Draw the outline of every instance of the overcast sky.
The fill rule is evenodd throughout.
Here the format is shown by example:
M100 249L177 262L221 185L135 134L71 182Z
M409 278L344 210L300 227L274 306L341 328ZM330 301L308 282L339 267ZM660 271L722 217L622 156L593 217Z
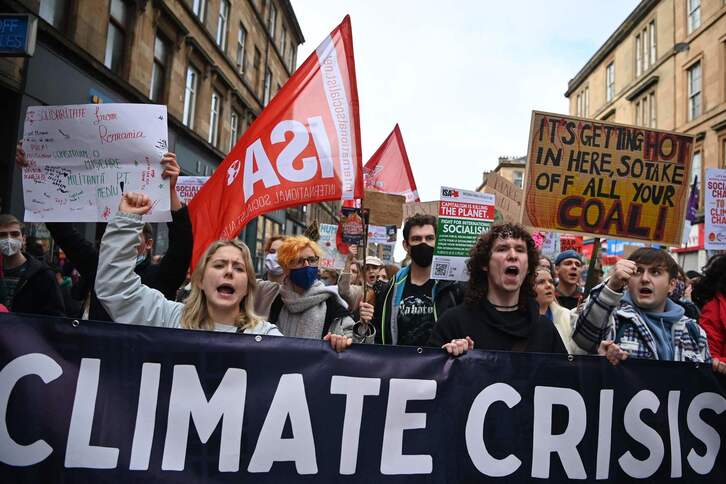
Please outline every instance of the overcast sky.
M473 190L481 183L483 171L494 169L499 156L522 156L526 154L531 111L535 109L563 113L568 113L565 91L568 82L638 4L636 0L487 1L367 0L291 0L306 41L298 50L298 64L302 63L347 13L351 16L360 105L363 165L395 126L399 122L421 199L425 201L438 199L440 185Z

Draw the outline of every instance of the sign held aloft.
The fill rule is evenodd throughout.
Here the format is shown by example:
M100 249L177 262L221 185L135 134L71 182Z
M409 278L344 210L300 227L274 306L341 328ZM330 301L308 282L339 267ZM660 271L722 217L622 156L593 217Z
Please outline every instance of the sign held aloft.
M169 182L161 177L163 170L160 160L168 148L167 113L166 106L145 104L101 104L52 106L32 106L27 109L24 126L23 145L29 165L23 169L23 187L26 222L105 222L116 211L123 193L133 191L146 193L153 201L152 211L143 217L145 221L154 222L171 221Z
M679 246L687 202L694 138L683 134L534 111L532 117L526 173L525 191L522 206L522 223L527 226L551 230Z
M471 248L476 244L477 239L483 232L488 231L494 220L495 208L495 196L488 193L441 187L441 198L437 223L436 242L431 272L431 279L467 281L469 275L466 265Z

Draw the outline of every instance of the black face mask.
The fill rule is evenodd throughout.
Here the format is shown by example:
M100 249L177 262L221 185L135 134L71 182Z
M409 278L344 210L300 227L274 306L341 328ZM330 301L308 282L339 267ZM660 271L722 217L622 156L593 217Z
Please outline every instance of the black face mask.
M426 243L421 243L416 245L410 246L410 254L411 258L415 264L421 267L428 267L431 265L434 251L434 247L431 246Z

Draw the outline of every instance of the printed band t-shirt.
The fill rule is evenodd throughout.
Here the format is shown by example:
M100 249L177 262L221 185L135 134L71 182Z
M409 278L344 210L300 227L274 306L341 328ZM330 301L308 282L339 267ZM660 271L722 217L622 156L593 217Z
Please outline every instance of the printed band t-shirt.
M420 286L411 283L410 276L407 277L398 312L398 345L424 346L429 338L435 322L432 292L435 280L430 279L424 284Z

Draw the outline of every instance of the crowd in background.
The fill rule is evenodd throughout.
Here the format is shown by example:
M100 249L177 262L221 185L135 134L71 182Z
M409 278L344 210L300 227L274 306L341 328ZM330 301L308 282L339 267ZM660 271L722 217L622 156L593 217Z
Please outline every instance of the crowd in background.
M726 254L714 255L701 273L683 270L666 250L644 247L618 262L607 278L587 291L582 287L583 257L573 250L562 251L552 261L540 253L527 229L517 224L497 224L477 239L468 259L468 282L432 280L431 267L436 239L436 218L418 214L406 220L402 232L407 264L399 268L352 246L342 271L320 267L322 251L316 242L304 236L274 236L264 243L264 273L256 275L249 250L240 240L218 241L210 245L190 272L193 235L187 209L178 198L174 187L180 169L173 152L162 158L163 176L170 179L172 220L169 224L169 248L163 257L152 257L152 233L141 217L151 209L152 201L142 193L124 193L117 213L109 221L99 246L85 239L69 223L47 223L48 230L64 256L60 265L51 265L42 243L25 236L23 223L11 215L0 215L0 310L136 324L323 339L339 352L354 343L440 347L455 357L473 349L602 355L615 365L629 357L712 363L715 370L726 374ZM24 164L24 155L20 148L16 163Z

